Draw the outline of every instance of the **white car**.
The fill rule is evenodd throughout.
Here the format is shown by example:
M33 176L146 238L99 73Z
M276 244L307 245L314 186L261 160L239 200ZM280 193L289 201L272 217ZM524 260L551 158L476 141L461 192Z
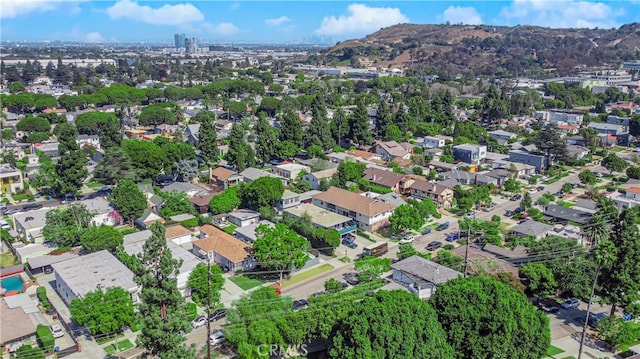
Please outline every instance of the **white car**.
M204 326L207 322L207 320L206 316L200 316L198 317L192 321L192 326L194 329L200 327L200 326Z
M400 243L398 244L408 243L412 243L414 239L414 237L412 236L406 236L398 242Z
M222 331L217 331L209 336L209 344L213 346L216 346L221 344L225 342L226 340Z
M538 192L537 189L531 189L527 192L530 194L534 194Z
M50 329L54 338L59 338L64 336L65 334L64 330L61 324L57 323L55 323L50 326Z

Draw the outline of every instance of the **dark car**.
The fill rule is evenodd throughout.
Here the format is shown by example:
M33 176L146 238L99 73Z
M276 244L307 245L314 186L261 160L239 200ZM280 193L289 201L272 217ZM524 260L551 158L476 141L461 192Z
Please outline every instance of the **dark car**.
M308 301L304 299L300 299L302 300L295 300L293 303L292 309L295 311L303 308L308 307Z
M559 311L559 307L555 305L541 304L540 303L539 308L545 312L550 313L555 313Z
M524 212L524 209L521 207L517 207L513 212L517 214Z
M443 223L437 226L436 229L437 231L441 231L446 230L449 226L449 222L444 222L446 223Z
M592 327L592 328L596 328L600 320L604 319L604 318L608 317L608 314L604 313L599 313L595 314L590 312L588 320L588 325Z
M504 215L507 217L512 217L515 213L514 211L510 210L506 210Z
M227 310L225 309L217 309L212 313L210 314L209 319L211 322L216 321L226 317Z
M436 241L432 241L425 247L427 250L432 251L436 250L442 247L444 245L440 242Z
M11 215L22 212L22 209L18 208L9 208L4 211L4 215Z
M522 195L518 194L515 195L510 198L511 201L516 201L521 199L522 197Z
M43 208L43 205L38 203L30 203L23 206L23 210L26 211L35 210Z
M354 286L360 283L360 281L359 276L355 273L349 273L345 275L345 279L347 283Z
M543 186L539 186L535 189L537 189L537 191L542 191L546 188Z
M451 242L455 241L459 239L459 234L457 233L451 233L446 236L446 241Z
M353 249L357 248L357 244L353 238L351 237L346 237L342 240L342 244L343 244L348 247Z

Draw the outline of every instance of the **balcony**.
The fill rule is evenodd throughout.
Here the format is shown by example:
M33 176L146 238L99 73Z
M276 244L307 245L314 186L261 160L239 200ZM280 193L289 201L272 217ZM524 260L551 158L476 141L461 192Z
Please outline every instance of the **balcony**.
M341 236L351 232L353 232L357 230L357 225L351 225L353 226L346 227L342 229L338 230Z

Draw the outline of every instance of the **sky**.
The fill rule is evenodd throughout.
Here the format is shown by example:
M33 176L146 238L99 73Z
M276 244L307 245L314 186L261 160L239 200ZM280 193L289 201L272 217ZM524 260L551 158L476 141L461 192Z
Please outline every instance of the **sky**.
M428 0L418 1L368 1L356 2L335 0L331 1L218 1L214 0L162 1L120 0L115 1L69 0L0 0L0 41L72 41L93 43L108 42L136 42L173 43L174 33L184 33L189 37L194 37L200 42L237 42L270 43L298 42L313 36L331 39L332 42L361 37L385 27L400 23L432 24L451 23L501 25L536 25L555 28L578 27L614 28L630 22L640 22L640 0L613 1L565 0L441 1Z

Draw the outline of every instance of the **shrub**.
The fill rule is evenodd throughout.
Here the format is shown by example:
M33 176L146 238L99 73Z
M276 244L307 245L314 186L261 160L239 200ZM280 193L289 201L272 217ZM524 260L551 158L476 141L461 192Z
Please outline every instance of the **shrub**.
M48 299L46 291L46 287L41 286L36 289L36 293L38 298L42 304L45 309L50 309L51 305Z
M186 305L187 320L192 321L196 318L198 317L197 309L197 305L194 303L190 303L192 302L184 304Z
M42 325L43 324L38 324L36 332L37 339L43 349L47 352L52 351L54 346L55 340L48 326Z
M199 224L199 219L197 218L193 218L191 219L185 220L179 223L183 226L188 228L192 228L198 226Z
M446 244L443 247L444 250L452 250L454 249L454 245L450 243Z

